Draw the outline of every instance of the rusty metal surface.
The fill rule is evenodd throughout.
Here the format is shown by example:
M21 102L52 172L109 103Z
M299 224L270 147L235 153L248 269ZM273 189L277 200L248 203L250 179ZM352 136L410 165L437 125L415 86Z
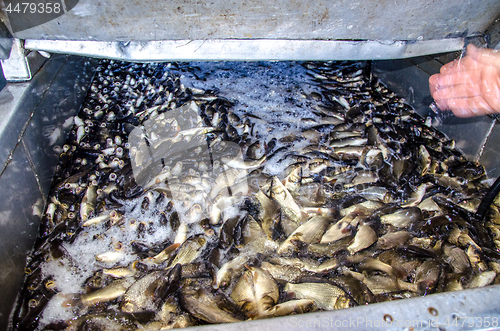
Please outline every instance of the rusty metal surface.
M323 0L306 1L284 0L255 0L240 2L229 0L217 0L206 2L194 0L175 1L105 0L101 1L81 0L74 8L58 18L38 26L14 33L15 37L22 39L50 39L67 40L140 41L163 40L245 39L368 40L424 40L471 36L483 32L493 22L500 12L500 2L496 0L471 1L467 0L414 0L393 1L381 0L339 0L335 1Z

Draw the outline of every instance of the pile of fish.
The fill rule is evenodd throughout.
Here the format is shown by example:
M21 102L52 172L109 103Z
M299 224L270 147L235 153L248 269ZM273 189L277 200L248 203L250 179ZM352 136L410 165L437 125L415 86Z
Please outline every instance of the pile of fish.
M473 214L488 187L484 167L466 159L450 139L431 127L402 100L372 77L369 62L244 63L223 69L224 64L141 64L101 61L80 113L72 119L74 125L62 150L39 236L26 267L26 278L12 322L15 330L160 330L214 323L223 323L342 308L500 283L500 204L493 205L485 223L474 222ZM275 66L286 67L301 76L290 85L276 77L260 91L270 98L287 95L281 105L252 109L234 94L224 93L231 85L218 83L233 74L250 81L253 67L266 73ZM240 98L253 95L250 90Z

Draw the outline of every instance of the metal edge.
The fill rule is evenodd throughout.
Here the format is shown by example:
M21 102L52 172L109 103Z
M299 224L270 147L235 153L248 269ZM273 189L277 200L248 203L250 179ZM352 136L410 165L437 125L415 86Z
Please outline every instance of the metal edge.
M471 330L500 330L500 307L498 303L497 294L500 289L500 285L492 285L487 287L428 295L423 297L398 300L372 304L345 309L279 317L262 320L246 321L237 323L201 326L186 328L186 331L198 330L209 331L227 331L236 329L244 331L268 331L323 330L360 330L381 331L398 330L427 331L434 330L438 331Z
M158 61L233 60L231 61L262 60L366 60L398 59L453 51L462 49L464 45L464 38L449 38L451 39L412 41L374 41L370 40L358 41L330 40L297 40L271 39L247 40L229 39L207 40L171 40L144 42L133 41L129 42L30 40L25 40L25 48L32 50L114 59L119 60L145 62Z
M0 66L0 93L7 84L7 81L3 73L3 69L1 67L1 63Z
M14 39L13 42L9 58L1 61L2 68L4 76L8 82L22 82L31 80L36 72L40 69L47 59L39 54L38 52L30 52L26 50L23 44L23 41L19 39Z

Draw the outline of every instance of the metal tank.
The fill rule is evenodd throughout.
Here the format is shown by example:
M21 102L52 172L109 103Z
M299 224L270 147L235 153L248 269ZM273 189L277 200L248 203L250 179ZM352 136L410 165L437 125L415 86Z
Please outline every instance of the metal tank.
M64 121L77 113L89 86L98 57L136 61L239 60L381 60L373 62L374 71L381 80L409 102L424 117L429 115L431 99L428 90L428 76L439 71L441 65L458 56L466 43L472 42L499 48L500 30L499 26L500 2L493 0L475 2L465 1L424 0L391 2L383 0L335 1L316 0L307 2L286 0L238 2L217 0L211 2L185 1L124 1L60 0L62 12L59 16L41 18L35 15L13 16L7 13L8 6L22 1L0 1L2 24L0 31L0 55L3 71L0 82L0 254L3 265L0 271L0 330L7 330L9 317L23 279L26 257L37 235L40 217L44 210L58 155L53 146L63 144L68 127ZM500 292L500 285L478 289L432 295L420 298L377 304L345 310L309 314L240 323L236 327L248 330L350 329L365 330L450 330L498 328L500 315L497 297ZM484 164L491 179L500 175L500 151L497 143L500 138L500 126L496 118L486 116L467 120L450 117L435 121L436 126L452 138L467 156ZM232 329L237 325L214 325L201 328L216 330Z

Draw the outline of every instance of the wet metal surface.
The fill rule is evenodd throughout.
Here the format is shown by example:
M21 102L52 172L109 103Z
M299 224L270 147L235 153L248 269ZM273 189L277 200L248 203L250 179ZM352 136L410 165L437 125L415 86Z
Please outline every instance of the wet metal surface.
M18 83L16 84L8 84L0 93L0 173L6 167L9 156L14 147L17 143L19 135L26 122L29 117L29 111L26 107L24 113L22 109L17 111L18 104L29 86L29 83Z
M451 2L443 0L393 1L358 1L340 0L336 1L320 0L301 2L290 0L255 1L241 2L222 0L203 2L190 0L184 1L167 1L107 0L98 2L91 0L80 0L76 6L66 14L44 24L15 33L14 36L21 39L47 39L125 41L231 39L258 39L347 40L424 40L471 36L484 31L497 16L500 11L500 2L493 0L485 0L478 2L459 0Z
M479 153L490 132L491 126L493 121L489 116L484 116L473 118L467 118L467 119L450 116L441 124L434 126L438 129L443 132L456 141L457 146L467 155L467 157L473 160L479 161ZM489 170L488 166L485 164L486 169ZM488 172L490 176L492 175Z
M497 120L497 122L491 133L488 138L484 147L483 152L481 156L480 161L487 169L490 177L496 177L500 176L500 152L499 148L500 136L500 124Z
M62 64L59 56L50 61L31 83L9 83L0 93L0 163L1 167L0 174L7 165L9 156L18 144L23 133L27 126L33 112L42 97L50 87L50 83L60 69Z
M65 132L62 124L68 118L76 114L86 93L93 73L91 69L95 64L95 60L80 57L56 55L49 61L31 83L9 83L0 93L0 163L2 167L0 179L0 258L4 264L0 271L0 330L6 330L8 318L23 279L26 256L37 236L40 218L58 159L58 155L53 148L65 141Z
M401 41L391 42L365 41L305 40L190 40L139 42L125 42L72 41L56 40L26 40L25 45L27 49L48 51L46 52L73 54L77 55L134 61L181 61L204 60L349 60L390 59L412 57L443 52L448 52L462 49L464 42L463 38L448 38L450 39L407 42Z
M13 154L12 161L0 177L1 198L0 203L0 258L5 264L0 270L0 291L2 299L0 303L0 330L5 330L10 312L17 294L23 281L27 254L31 249L38 232L39 222L39 217L33 214L33 206L38 205L43 209L42 195L37 188L37 182L24 148L21 144Z
M89 86L93 73L91 69L96 60L80 57L66 56L55 62L64 64L38 105L22 139L32 161L43 195L47 197L55 168L59 158L59 153L54 150L62 146L66 138L66 133L63 125L66 120L77 113Z

